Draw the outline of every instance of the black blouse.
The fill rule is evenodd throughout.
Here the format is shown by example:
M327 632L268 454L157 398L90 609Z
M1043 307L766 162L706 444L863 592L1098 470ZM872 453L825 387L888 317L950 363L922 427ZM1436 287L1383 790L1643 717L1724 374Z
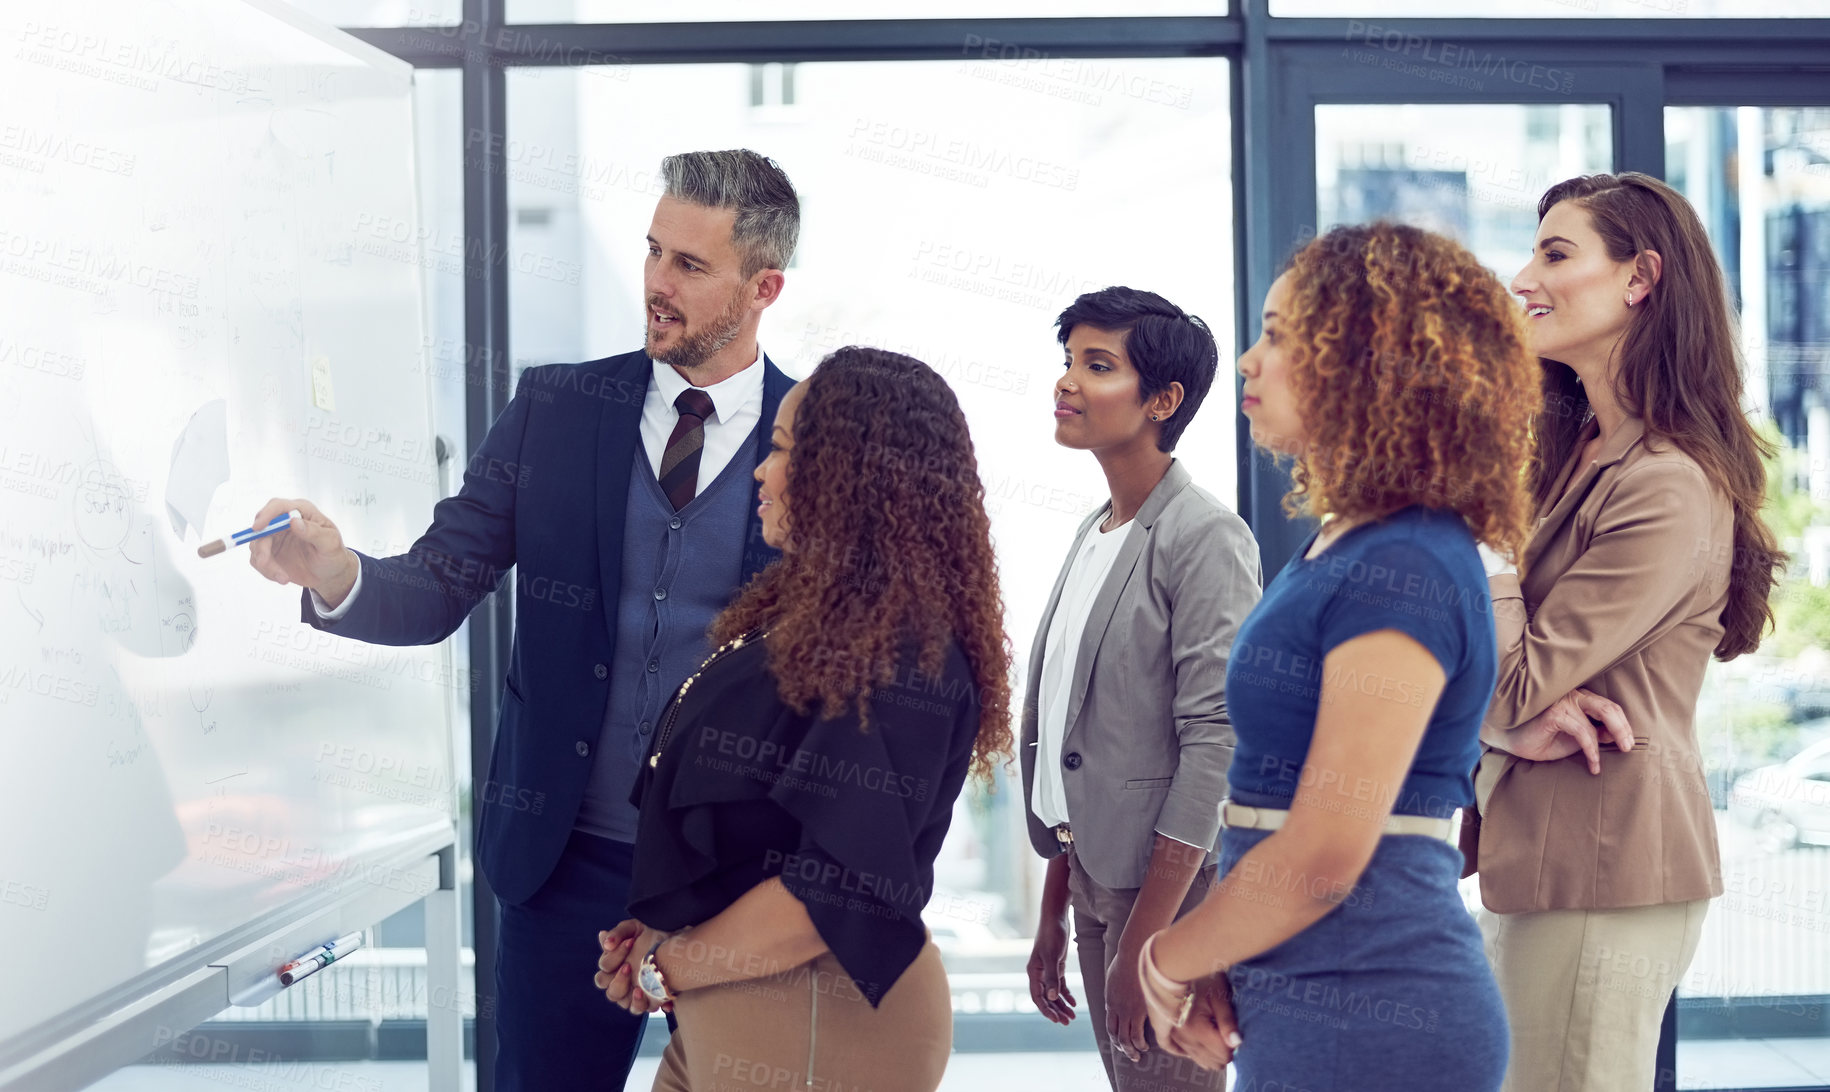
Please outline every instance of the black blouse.
M753 640L715 657L661 715L656 735L659 763L645 764L631 797L640 813L629 902L632 917L669 932L706 922L762 881L776 875L805 906L822 939L864 996L875 1006L927 943L921 913L931 893L933 868L964 781L981 716L975 677L957 640L949 644L939 676L922 675L913 643L904 648L892 682L872 693L868 728L853 710L833 719L795 713L782 702L767 663L766 640Z

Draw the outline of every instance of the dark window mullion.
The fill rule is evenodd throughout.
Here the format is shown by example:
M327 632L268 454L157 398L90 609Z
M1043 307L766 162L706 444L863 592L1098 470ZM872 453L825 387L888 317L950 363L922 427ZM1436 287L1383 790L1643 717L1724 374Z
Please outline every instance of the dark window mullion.
M505 147L506 84L503 71L484 46L504 21L504 0L463 0L462 86L467 455L475 452L508 399L508 289L506 251L508 232ZM475 682L470 705L471 779L473 790L487 781L496 717L511 647L512 603L498 594L485 600L469 619L470 668ZM498 915L493 892L481 868L473 868L471 900L476 999L475 1049L477 1092L492 1092L497 1045L493 1022Z

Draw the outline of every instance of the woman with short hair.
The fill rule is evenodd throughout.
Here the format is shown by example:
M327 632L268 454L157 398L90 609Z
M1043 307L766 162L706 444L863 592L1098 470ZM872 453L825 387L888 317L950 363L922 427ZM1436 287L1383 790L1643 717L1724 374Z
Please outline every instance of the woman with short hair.
M1056 443L1092 454L1099 464L1110 499L1083 519L1057 577L1033 643L1020 720L1023 785L1031 844L1048 862L1028 972L1032 999L1044 1016L1063 1025L1075 1019L1077 1001L1066 982L1069 916L1094 1038L1115 1092L1165 1092L1212 1087L1212 1076L1155 1049L1135 968L1143 940L1200 902L1209 885L1233 741L1224 694L1226 667L1238 627L1260 598L1258 547L1243 520L1198 485L1174 450L1206 398L1217 372L1218 348L1205 323L1156 293L1115 285L1077 297L1055 323L1065 360L1052 390Z

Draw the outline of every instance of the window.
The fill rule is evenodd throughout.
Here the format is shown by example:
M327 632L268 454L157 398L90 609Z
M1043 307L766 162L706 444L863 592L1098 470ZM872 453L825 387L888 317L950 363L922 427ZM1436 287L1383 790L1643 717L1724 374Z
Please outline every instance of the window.
M753 108L784 107L794 105L794 63L771 63L750 65L750 104Z
M1749 411L1777 446L1764 516L1794 560L1775 593L1776 628L1756 654L1710 668L1698 710L1699 741L1715 802L1726 892L1709 913L1695 961L1680 987L1679 1079L1681 1088L1822 1083L1830 1073L1830 1040L1824 1036L1820 1007L1830 990L1830 855L1830 809L1817 781L1830 732L1824 701L1830 678L1823 650L1830 641L1830 346L1830 108L1685 107L1666 109L1667 176L1701 214L1741 313Z
M1472 105L1322 105L1315 108L1318 229L1383 218L1403 221L1455 237L1506 281L1528 260L1537 225L1536 207L1539 196L1554 183L1573 176L1611 168L1610 108L1591 104L1524 105L1499 103Z

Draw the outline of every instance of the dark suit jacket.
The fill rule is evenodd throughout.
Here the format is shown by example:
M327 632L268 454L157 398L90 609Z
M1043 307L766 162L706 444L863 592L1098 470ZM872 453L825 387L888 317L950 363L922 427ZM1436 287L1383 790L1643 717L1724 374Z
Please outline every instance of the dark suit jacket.
M474 607L516 566L515 633L487 782L474 787L478 860L498 897L513 904L529 899L551 874L571 831L584 793L609 696L626 505L633 458L643 457L639 423L653 365L642 351L590 362L529 368L467 467L459 494L437 503L431 525L404 555L381 559L360 555L363 588L338 622L321 622L306 593L302 600L303 621L352 639L388 645L436 644L455 631ZM775 409L793 381L764 358L763 409L751 465L766 457ZM745 581L780 555L763 542L753 487L743 566Z

